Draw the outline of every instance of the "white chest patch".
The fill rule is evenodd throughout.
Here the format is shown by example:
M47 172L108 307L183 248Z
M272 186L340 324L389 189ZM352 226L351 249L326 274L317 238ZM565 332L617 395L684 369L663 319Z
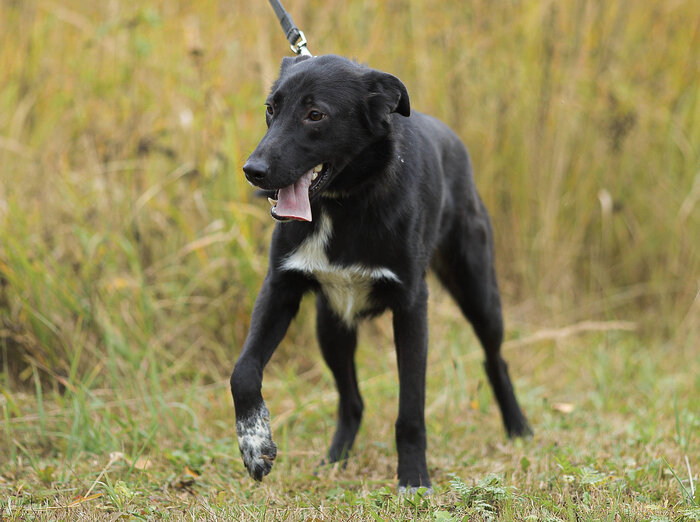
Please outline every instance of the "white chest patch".
M347 266L340 266L330 263L326 253L326 248L332 234L332 222L328 216L322 214L318 230L306 239L300 246L283 260L281 267L284 270L300 271L313 276L320 284L323 292L334 312L348 325L352 325L359 314L368 308L370 304L370 295L374 281L382 279L400 282L399 278L389 268L377 267L369 267L358 264Z

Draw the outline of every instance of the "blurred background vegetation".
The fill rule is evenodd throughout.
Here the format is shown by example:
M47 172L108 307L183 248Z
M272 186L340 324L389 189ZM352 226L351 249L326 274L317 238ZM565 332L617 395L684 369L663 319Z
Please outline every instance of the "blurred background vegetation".
M266 202L255 200L240 167L264 132L263 102L282 56L291 54L272 11L266 1L0 0L0 341L3 391L41 382L56 389L101 385L112 389L146 386L163 387L184 377L202 383L226 380L245 335L253 300L266 269L266 249L272 226ZM585 320L633 320L658 349L697 351L700 328L700 209L700 2L519 1L393 1L286 0L286 6L307 35L312 53L339 53L397 75L408 86L413 109L439 116L459 134L471 151L479 189L491 213L495 229L498 266L511 338L538 327L563 326ZM313 336L312 321L304 313L291 335L294 343L307 343Z

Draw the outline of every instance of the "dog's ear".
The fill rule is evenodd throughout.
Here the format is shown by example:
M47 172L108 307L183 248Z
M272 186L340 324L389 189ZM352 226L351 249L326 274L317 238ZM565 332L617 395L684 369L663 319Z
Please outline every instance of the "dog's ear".
M311 56L305 55L299 55L292 57L286 56L282 59L279 77L283 76L288 69L297 63L305 60L311 58Z
M410 104L408 92L404 84L396 77L388 73L372 70L366 77L369 93L368 103L370 107L371 112L385 120L389 114L395 112L406 117L410 115Z

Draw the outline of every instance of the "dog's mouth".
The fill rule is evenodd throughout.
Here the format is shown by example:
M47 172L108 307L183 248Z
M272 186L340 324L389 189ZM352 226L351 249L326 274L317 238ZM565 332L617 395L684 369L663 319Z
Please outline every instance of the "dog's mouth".
M312 218L310 202L310 198L319 191L326 182L329 177L331 169L329 163L320 163L313 168L306 172L293 184L276 191L275 199L267 198L272 206L271 211L272 217L279 221L286 221L292 219L310 222Z

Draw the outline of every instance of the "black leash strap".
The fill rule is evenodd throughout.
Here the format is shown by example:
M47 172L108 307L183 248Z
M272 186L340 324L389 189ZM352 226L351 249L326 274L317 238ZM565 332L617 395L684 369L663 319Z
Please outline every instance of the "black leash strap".
M279 0L268 0L274 10L285 33L285 35L290 44L292 51L297 54L312 56L310 52L307 48L307 42L304 33L298 29L291 16L283 7Z

